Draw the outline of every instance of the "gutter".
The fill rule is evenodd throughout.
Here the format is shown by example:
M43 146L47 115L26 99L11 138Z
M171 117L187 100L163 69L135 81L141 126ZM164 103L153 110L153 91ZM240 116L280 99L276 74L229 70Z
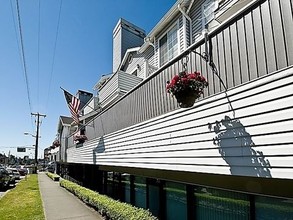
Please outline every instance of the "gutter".
M171 8L163 17L151 31L147 34L146 38L149 38L149 42L154 41L154 37L158 34L165 25L169 23L178 12L178 7L176 2ZM150 44L147 42L145 42L141 47L138 52L139 53L143 53L147 48ZM178 0L179 4L186 2L186 0Z
M190 10L194 2L194 0L191 0L191 2L187 10L187 13L183 11L183 10L181 7L182 4L185 4L190 1L188 0L178 0L178 3L175 3L172 7L165 15L150 32L145 38L145 42L138 51L139 54L144 52L147 48L149 46L153 46L154 48L154 45L149 43L152 43L155 39L156 34L160 32L162 28L172 20L178 11L180 12L189 20L190 24L190 36L193 36L192 35L192 21L190 17L187 14ZM193 42L193 41L192 37L190 37L190 46Z
M155 46L153 42L151 42L151 38L149 37L145 37L144 39L144 43L148 46L152 46L154 49L155 51ZM155 41L155 36L153 39L154 43Z
M188 10L187 8L186 14L190 14L189 13L194 2L194 0L192 0L190 4L189 5Z

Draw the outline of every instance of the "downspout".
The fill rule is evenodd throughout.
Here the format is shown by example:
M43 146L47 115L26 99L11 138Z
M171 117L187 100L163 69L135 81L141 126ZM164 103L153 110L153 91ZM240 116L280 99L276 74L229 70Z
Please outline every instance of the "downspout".
M144 37L144 42L147 43L153 47L155 51L155 45L151 42L151 38L149 37L145 38Z
M144 42L147 43L148 43L148 45L152 46L154 50L154 55L155 57L156 49L154 43L151 42L151 38L149 37L145 38L144 37ZM148 74L148 59L145 59L145 78L147 78ZM155 36L153 40L154 40L155 43Z
M194 2L194 0L192 0L186 12L186 14L190 14L189 13Z
M190 45L194 44L193 43L192 34L192 20L181 7L181 3L179 3L177 7L178 7L178 9L189 22L189 33ZM189 7L188 11L189 11L191 6L193 2L194 1L192 1Z

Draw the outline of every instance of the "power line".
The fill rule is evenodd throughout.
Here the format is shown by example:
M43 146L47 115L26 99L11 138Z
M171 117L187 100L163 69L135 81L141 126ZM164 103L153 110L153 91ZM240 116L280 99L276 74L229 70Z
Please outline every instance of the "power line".
M19 4L18 0L16 0L17 8L18 27L19 27L20 38L21 46L23 66L25 78L26 88L27 92L28 102L30 108L30 112L32 112L31 101L30 95L29 84L28 80L26 64L25 60L24 47L22 31L21 24L20 15Z
M47 108L51 87L52 78L53 74L55 59L56 48L57 46L57 42L59 30L60 19L61 15L62 3L63 1L61 0L60 3L58 19L57 23L57 27L54 46L53 52L53 56L51 70L49 82L48 92L46 104L46 110Z
M21 145L17 146L0 146L0 148L12 148L23 147L27 148L32 146L34 145Z
M12 0L10 0L10 3L12 16L14 27L15 35L18 49L19 53L20 64L21 63L22 63L21 51L18 38L16 24L14 14L12 2ZM31 126L33 129L33 120L31 115ZM21 66L21 67L24 72L23 66Z
M38 4L39 9L38 20L38 57L37 64L38 62L37 73L37 103L39 106L39 80L40 64L40 19L41 15L40 17L41 11L41 3L40 3L41 1L39 0L39 6Z
M16 22L15 21L13 8L12 4L12 0L10 0L11 11L13 20L14 27L16 39L17 44L19 53L20 62L22 62L21 53L21 51L18 38L16 26ZM22 67L23 69L23 66Z

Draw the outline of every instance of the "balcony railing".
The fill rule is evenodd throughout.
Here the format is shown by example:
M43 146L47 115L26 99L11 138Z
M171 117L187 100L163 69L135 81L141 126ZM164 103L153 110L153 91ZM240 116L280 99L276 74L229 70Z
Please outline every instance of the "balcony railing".
M116 73L103 85L99 92L99 97L102 109L110 105L121 97L142 81L142 79L136 76L120 71Z

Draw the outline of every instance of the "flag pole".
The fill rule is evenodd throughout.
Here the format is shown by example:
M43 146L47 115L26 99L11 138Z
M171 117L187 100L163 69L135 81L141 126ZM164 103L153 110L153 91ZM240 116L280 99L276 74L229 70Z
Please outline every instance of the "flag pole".
M98 113L101 111L98 111L86 103L80 100L81 103L85 105L83 106L88 106L90 108L94 111ZM63 90L63 91L67 92L69 91L67 91L61 87L59 88Z
M95 109L86 103L80 100L81 103L85 105L82 107L87 106L94 111L98 113L102 112ZM104 131L102 119L101 118L101 123L103 132L104 134ZM64 91L65 92L70 93L64 89L60 86L60 89ZM79 128L79 125L82 125L82 127L85 127L86 125L79 123L78 126ZM91 121L90 119L89 123Z

